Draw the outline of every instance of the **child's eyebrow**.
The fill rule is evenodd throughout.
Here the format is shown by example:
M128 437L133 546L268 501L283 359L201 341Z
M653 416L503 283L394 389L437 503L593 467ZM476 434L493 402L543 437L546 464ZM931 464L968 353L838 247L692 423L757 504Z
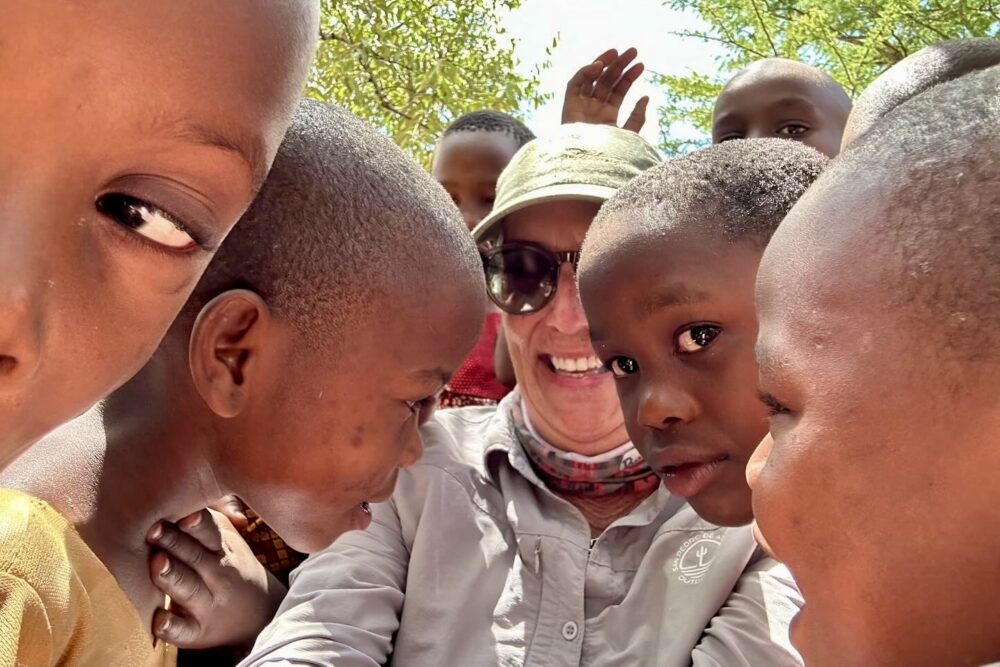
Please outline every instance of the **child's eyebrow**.
M703 291L693 290L682 284L673 284L667 286L659 287L655 289L641 299L638 306L640 317L649 318L661 309L704 302L710 295Z
M236 154L247 164L251 172L253 191L257 192L264 182L267 172L263 139L260 135L236 128L229 131L224 131L181 119L157 122L155 127L148 129L152 133L167 133L181 140L202 145L216 147Z

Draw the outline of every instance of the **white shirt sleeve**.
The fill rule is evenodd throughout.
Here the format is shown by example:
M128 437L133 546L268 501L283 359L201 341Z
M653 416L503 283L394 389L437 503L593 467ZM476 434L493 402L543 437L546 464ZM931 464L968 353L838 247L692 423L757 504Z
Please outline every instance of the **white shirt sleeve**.
M326 549L311 556L293 573L288 593L271 624L258 637L252 653L239 667L317 666L336 665L340 667L375 667L386 663L392 651L392 638L399 626L399 616L403 605L409 554L402 538L399 518L392 501L372 506L372 523L366 531L349 532Z
M777 667L799 667L804 663L789 641L789 624L803 603L801 595L791 575L785 566L769 558L765 558L747 569L724 605L713 619L692 654L692 667L756 667L762 665Z

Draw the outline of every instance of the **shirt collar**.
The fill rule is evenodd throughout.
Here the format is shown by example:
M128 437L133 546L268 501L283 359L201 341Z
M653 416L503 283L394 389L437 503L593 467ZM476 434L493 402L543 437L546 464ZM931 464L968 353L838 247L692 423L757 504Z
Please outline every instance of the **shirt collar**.
M499 402L493 418L487 429L484 456L484 469L489 480L495 485L499 485L499 466L507 464L533 484L547 492L551 493L536 473L516 436L511 416L511 408L520 404L521 399L520 392L516 389ZM686 504L683 498L672 496L662 485L629 514L615 521L613 525L636 526L647 525L660 516L669 517Z

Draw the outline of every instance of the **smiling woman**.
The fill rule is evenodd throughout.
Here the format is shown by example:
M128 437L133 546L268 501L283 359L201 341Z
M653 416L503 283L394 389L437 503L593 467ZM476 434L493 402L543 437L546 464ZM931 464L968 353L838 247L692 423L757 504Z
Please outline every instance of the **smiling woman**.
M311 2L146 2L114 0L95 4L35 2L6 5L0 33L0 82L7 102L0 109L0 267L0 466L58 424L75 416L133 375L148 359L217 248L257 191L282 137L304 81L316 33L317 9Z
M301 565L274 622L264 631L245 667L285 664L520 665L649 664L651 657L665 667L799 665L778 640L798 592L776 566L757 552L749 529L723 529L699 518L686 503L666 492L627 436L611 373L597 361L576 286L575 259L599 206L621 186L660 160L640 136L614 127L572 124L524 146L500 176L494 211L473 230L478 243L488 245L485 264L488 294L501 311L519 388L493 408L466 408L439 412L423 426L424 457L401 472L391 501L372 505L373 522L367 531L348 534Z

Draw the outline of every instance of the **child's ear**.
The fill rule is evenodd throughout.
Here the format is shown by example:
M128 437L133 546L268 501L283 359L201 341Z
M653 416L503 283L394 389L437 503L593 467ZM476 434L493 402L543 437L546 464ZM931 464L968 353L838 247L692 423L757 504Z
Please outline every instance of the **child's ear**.
M271 321L271 313L260 295L248 290L240 289L224 292L203 307L196 320L192 330L189 349L189 364L195 387L208 406L221 417L230 418L240 414L247 402L255 374L260 371L262 350Z

